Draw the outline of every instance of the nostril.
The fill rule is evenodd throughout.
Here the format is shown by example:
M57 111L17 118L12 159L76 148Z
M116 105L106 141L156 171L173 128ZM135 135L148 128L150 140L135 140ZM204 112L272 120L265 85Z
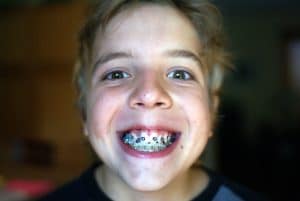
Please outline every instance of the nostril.
M141 88L137 88L131 95L129 101L131 107L136 108L151 108L155 107L162 108L167 108L171 106L171 98L167 92L164 89L156 87L148 88L143 87Z
M166 104L163 102L157 102L153 104L152 105L152 106L149 104L146 104L142 102L137 102L136 101L135 106L140 107L144 107L144 106L148 107L146 106L152 107L153 106L158 107L164 107Z
M158 102L157 101L156 106L160 106L159 107L164 105L164 103L162 102Z
M143 106L144 104L140 102L136 103L137 106Z

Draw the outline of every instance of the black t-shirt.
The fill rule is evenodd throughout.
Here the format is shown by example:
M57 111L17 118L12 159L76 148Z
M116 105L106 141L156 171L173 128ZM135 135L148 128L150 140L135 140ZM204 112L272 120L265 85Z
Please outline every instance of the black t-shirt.
M99 164L94 164L78 178L71 182L64 185L53 192L38 200L39 201L112 201L101 190L98 186L95 179L94 174L95 169L97 168ZM210 179L209 183L205 190L198 196L191 201L264 201L265 199L261 198L257 193L253 192L246 188L240 185L234 183L219 175L218 175L207 169L205 169L209 175Z

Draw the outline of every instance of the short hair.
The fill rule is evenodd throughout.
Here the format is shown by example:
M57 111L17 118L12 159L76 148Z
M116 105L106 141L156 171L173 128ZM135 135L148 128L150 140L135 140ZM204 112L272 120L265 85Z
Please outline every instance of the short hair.
M205 0L99 0L96 4L92 5L89 15L86 22L80 32L79 37L79 53L74 71L74 80L78 94L77 103L84 122L86 119L86 96L88 88L88 84L92 67L91 61L93 44L98 31L105 31L106 26L114 16L123 11L136 5L149 3L172 7L179 11L190 20L197 32L203 48L201 53L204 57L206 63L208 90L211 101L212 102L218 101L218 93L221 85L224 72L224 69L230 67L230 57L225 48L225 43L221 15L218 9L211 3ZM212 112L215 113L217 107L213 106Z

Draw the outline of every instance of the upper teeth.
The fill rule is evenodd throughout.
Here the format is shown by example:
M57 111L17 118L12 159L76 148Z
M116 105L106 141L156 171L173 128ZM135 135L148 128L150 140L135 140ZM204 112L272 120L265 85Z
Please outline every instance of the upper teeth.
M176 134L173 134L166 131L159 132L159 134L158 135L158 131L140 131L136 130L134 131L126 132L122 137L122 141L126 144L137 150L147 152L155 152L160 151L166 148L170 145L175 141L177 137Z

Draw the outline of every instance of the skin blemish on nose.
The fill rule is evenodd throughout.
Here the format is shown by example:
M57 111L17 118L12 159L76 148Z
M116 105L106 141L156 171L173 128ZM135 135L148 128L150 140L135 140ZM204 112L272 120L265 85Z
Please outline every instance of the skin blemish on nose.
M146 99L151 99L152 97L153 96L149 93L145 93L144 95L143 93L143 97Z

